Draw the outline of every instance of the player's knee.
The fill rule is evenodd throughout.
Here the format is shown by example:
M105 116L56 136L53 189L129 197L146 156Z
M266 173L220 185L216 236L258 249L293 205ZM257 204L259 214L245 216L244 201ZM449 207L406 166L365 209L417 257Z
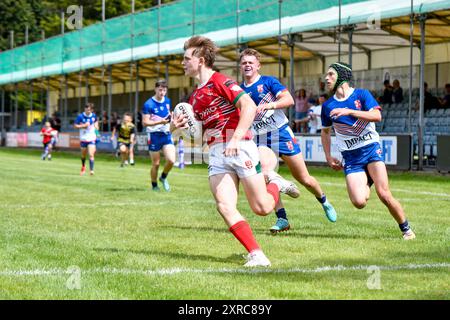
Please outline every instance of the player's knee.
M387 205L392 202L392 200L393 198L391 193L387 190L380 190L382 191L378 191L378 196L381 201L386 205Z
M315 179L312 176L308 175L306 176L300 176L298 180L305 188L313 188L316 183Z
M265 216L269 214L273 211L273 207L271 206L265 205L262 203L257 203L252 206L252 211L256 214L260 216Z
M367 199L352 199L352 204L358 209L362 209L366 206L367 202Z
M222 216L226 217L231 215L235 212L235 208L234 208L230 205L226 203L220 202L216 204L216 208L217 210Z

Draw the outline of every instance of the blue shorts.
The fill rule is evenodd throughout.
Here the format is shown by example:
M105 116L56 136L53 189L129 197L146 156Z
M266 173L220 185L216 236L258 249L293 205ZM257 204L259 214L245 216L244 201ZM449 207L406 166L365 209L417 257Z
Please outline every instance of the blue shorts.
M293 156L301 152L300 148L290 127L287 124L278 129L278 130L255 136L255 142L259 148L259 146L265 146L273 150L276 155L281 156Z
M148 147L149 151L154 152L160 151L163 147L165 145L167 145L174 144L172 139L172 135L169 133L159 132L155 132L153 133L149 133L148 136Z
M89 144L90 145L94 145L94 146L96 145L96 141L80 141L80 147L83 148L87 148Z
M367 165L372 162L383 161L382 150L379 143L376 142L354 150L342 152L344 168L345 175L352 173L358 172L362 172L366 171Z

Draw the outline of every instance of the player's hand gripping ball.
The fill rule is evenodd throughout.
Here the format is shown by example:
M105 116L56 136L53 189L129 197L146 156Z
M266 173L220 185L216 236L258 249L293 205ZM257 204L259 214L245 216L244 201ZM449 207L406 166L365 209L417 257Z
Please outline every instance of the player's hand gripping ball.
M175 116L184 115L184 116L187 120L186 124L184 128L180 128L184 131L182 132L185 133L189 136L194 138L198 138L201 134L201 126L200 124L195 118L192 105L188 103L183 102L176 105L173 112Z

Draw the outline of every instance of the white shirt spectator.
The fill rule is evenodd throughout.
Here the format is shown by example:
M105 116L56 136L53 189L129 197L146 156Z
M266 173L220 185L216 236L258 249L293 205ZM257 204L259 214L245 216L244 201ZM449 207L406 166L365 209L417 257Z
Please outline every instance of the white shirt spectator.
M318 106L313 106L309 109L309 113L308 114L310 119L309 123L310 129L309 133L313 133L314 134L319 132L317 131L322 129L321 114L322 106L320 105L316 105Z

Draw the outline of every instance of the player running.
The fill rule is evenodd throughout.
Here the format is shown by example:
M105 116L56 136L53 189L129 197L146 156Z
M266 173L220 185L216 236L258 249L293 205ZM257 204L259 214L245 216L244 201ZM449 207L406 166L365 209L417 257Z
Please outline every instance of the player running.
M370 195L370 186L374 182L378 197L389 210L391 214L397 222L405 240L415 239L415 235L410 226L400 203L393 197L389 188L386 167L383 161L382 150L379 143L379 136L375 129L375 122L381 121L381 108L369 91L350 87L349 82L352 76L352 71L350 65L340 62L335 62L329 68L326 75L326 86L336 94L323 104L321 116L322 124L321 139L328 164L335 170L344 169L348 194L353 205L359 209L365 208ZM331 156L330 148L331 144L331 126L333 126L339 150L344 158L342 162Z
M117 141L121 156L121 167L127 166L130 155L132 144L135 138L135 126L132 122L132 115L127 112L123 115L123 120L114 128L110 136L114 137L117 131L118 134ZM131 164L131 157L130 162Z
M166 97L168 87L165 80L160 80L155 83L155 95L145 102L143 109L143 126L147 127L149 152L152 160L152 167L150 173L152 190L156 191L160 190L157 183L157 179L160 162L160 151L163 152L166 162L159 180L162 184L165 191L170 191L170 186L167 177L175 162L175 149L170 129L170 113L171 103L170 99Z
M257 50L251 49L245 49L240 56L240 67L245 80L241 86L250 96L257 106L257 113L252 127L258 147L263 172L267 175L278 167L278 155L285 162L295 179L301 183L307 190L313 194L321 205L329 221L335 222L337 217L336 213L333 207L328 201L316 179L309 174L299 146L289 125L289 121L283 110L293 105L294 101L289 92L275 77L260 75L259 71L261 67L260 60L261 56ZM289 230L290 226L281 198L276 207L277 222L269 229L273 233Z
M184 47L185 51L182 64L186 75L198 79L200 84L190 97L189 102L193 107L194 113L197 119L202 122L204 137L209 147L209 180L210 188L215 199L217 209L232 233L248 251L246 267L270 266L270 262L255 239L250 226L237 209L238 187L240 181L252 210L259 215L267 215L271 213L279 199L279 192L282 191L296 198L299 194L296 187L276 174L272 175L267 185L260 169L259 156L256 145L253 141L250 128L256 113L256 106L249 96L243 91L235 81L212 69L215 59L217 48L210 39L200 36L195 36L186 41ZM173 122L174 126L179 127L178 118L174 117Z
M53 142L57 133L57 131L52 128L50 122L46 121L43 128L41 129L40 134L43 138L44 153L41 155L41 159L44 160L47 158L50 162L52 158L52 156Z
M94 106L93 103L87 103L85 106L85 110L83 113L79 114L75 121L74 127L80 130L80 136L81 158L82 165L80 175L84 175L86 171L85 164L86 159L86 155L89 154L89 160L90 176L94 175L94 158L96 150L96 139L97 141L96 128L98 131L98 119L95 113L93 113Z

